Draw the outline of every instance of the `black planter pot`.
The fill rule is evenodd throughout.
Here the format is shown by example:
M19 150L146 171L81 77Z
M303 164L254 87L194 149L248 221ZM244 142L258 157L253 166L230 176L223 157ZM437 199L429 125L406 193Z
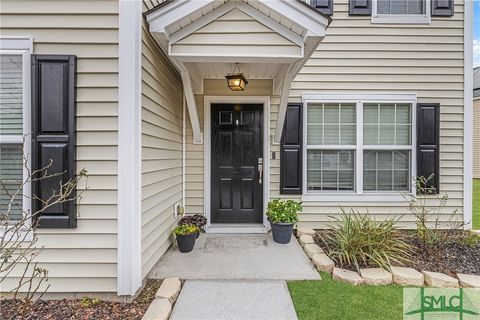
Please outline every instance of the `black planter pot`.
M191 233L193 234L185 235L176 235L177 244L178 244L179 251L185 253L190 252L193 250L195 242L197 237L197 233Z
M271 223L272 229L273 240L278 243L283 244L288 244L290 241L293 233L293 229L294 223Z

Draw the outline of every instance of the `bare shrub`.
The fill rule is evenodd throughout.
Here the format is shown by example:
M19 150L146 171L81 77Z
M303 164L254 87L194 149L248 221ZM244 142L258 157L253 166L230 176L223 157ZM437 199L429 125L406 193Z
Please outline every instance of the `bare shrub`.
M437 195L434 188L429 186L429 182L433 176L427 178L423 177L417 178L415 182L418 195L410 194L403 194L404 198L408 201L410 213L415 216L416 222L416 233L423 246L427 249L431 246L441 246L445 244L457 235L458 231L462 231L465 225L464 220L458 220L458 208L449 213L445 212L448 201L448 194Z
M59 181L57 190L53 190L48 198L42 199L36 195L23 195L23 189L31 184L61 176L66 172L48 173L53 163L52 159L45 167L32 171L28 167L28 156L21 147L23 156L24 169L27 173L26 178L15 183L15 188L10 187L13 183L0 180L0 196L8 198L7 203L0 213L0 287L15 270L20 270L20 276L18 282L10 292L16 300L21 291L26 302L31 301L38 292L40 297L49 289L48 278L48 270L40 266L37 259L43 248L37 245L38 239L35 232L37 218L50 207L72 201L80 201L82 194L87 188L75 192L81 179L87 179L87 171L83 168L76 177L67 181ZM41 209L34 212L22 209L22 216L18 219L11 219L13 211L16 207L15 200L27 197L29 201L36 200L41 202ZM42 284L46 285L43 289Z

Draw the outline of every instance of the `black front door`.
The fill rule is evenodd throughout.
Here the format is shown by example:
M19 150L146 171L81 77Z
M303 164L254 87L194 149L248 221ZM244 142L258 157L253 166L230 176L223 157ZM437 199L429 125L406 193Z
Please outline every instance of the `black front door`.
M263 223L263 202L262 179L259 169L259 162L263 164L262 154L263 150L262 127L263 120L262 105L246 104L212 104L211 109L211 195L211 223Z

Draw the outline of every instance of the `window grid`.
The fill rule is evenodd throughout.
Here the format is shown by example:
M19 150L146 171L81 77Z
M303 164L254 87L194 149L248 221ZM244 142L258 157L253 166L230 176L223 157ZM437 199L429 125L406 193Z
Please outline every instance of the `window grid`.
M314 186L310 187L309 190L320 191L354 191L355 185L355 165L354 160L352 164L352 168L342 168L340 164L341 158L340 160L341 153L348 150L329 150L325 149L319 150L313 149L313 151L319 151L319 158L320 164L319 168L307 168L307 172L319 172L320 181L318 187ZM326 152L336 152L336 168L334 169L328 168L324 170L324 156ZM324 186L324 172L335 171L336 175L336 188L334 189ZM352 180L352 184L353 190L345 189L341 184L341 173L349 173L353 174ZM351 154L352 160L355 159L355 151L351 149L352 155ZM307 173L307 180L309 176Z
M355 180L355 144L343 144L347 142L356 142L354 141L349 141L348 131L353 129L356 134L357 127L355 103L349 102L324 102L307 105L307 113L314 117L314 109L320 114L321 120L316 114L315 121L308 117L306 130L314 134L312 129L321 125L320 138L310 142L307 135L306 155L308 164L310 157L318 158L320 167L309 168L307 163L307 189L311 191L337 191L354 192L356 183ZM329 152L336 152L336 169L324 167L328 164L324 163ZM348 156L351 163L346 164L351 165L351 169L345 168L341 168L341 163L342 152L351 151L351 155ZM324 178L325 174L332 173L335 171L335 183L336 187L331 186L333 179L327 183ZM351 189L348 188L348 181L340 181L349 175L344 173L349 171L352 176ZM346 117L348 112L352 112L351 116L354 122L350 121ZM327 118L335 117L335 122L327 121ZM318 175L312 177L309 173L314 173L315 171ZM330 114L325 111L328 107ZM335 140L336 144L330 144ZM354 136L349 139L355 140ZM348 130L344 134L343 130ZM336 124L337 128L333 128ZM308 144L314 142L316 144Z
M308 156L308 150L332 150L332 147L339 148L339 150L353 150L354 191L358 194L386 193L390 190L370 190L364 191L364 150L376 151L377 157L376 167L378 170L378 151L392 151L392 189L395 189L395 173L399 171L407 171L407 182L408 190L398 190L399 191L412 191L412 185L408 180L413 169L413 160L412 156L413 148L413 125L414 119L413 106L415 105L413 101L404 102L376 101L357 101L356 106L355 121L356 129L356 145L343 145L338 146L326 145L311 145L307 145L305 154ZM397 124L398 120L397 113L397 105L403 105L408 106L408 123L401 125L408 125L408 134L409 145L365 145L364 140L364 126L365 122L364 115L364 104L377 104L377 109L383 104L394 104L394 141L397 142ZM394 164L396 151L404 151L408 151L407 165L407 169L396 169ZM306 191L315 194L319 190L312 190L308 189L308 181L306 181ZM378 112L377 120L380 124L380 112ZM376 189L378 189L378 173L376 179ZM307 104L307 115L308 113L308 102ZM378 133L380 130L380 126L378 126ZM308 173L308 163L306 167ZM306 141L308 141L308 132L307 137ZM396 189L391 191L397 192ZM337 182L338 180L338 172L337 174ZM309 124L307 119L306 124ZM321 183L324 183L322 178Z
M398 129L403 127L407 129L408 136L407 138L409 143L411 144L412 129L411 118L411 108L409 105L408 119L409 119L407 123L399 122L397 117L399 112L399 106L408 106L404 103L393 103L393 122L386 122L382 119L382 115L385 105L386 104L381 103L376 104L377 116L376 123L368 122L364 119L363 125L364 129L371 127L376 126L376 143L365 143L365 145L390 145L381 142L382 136L382 128L388 128L389 126L393 127L393 141L392 145L405 145L407 144L399 142ZM369 107L375 104L367 103Z
M31 42L31 38L9 39L3 39L5 45L4 49L0 50L1 68L0 72L8 74L8 76L2 78L2 94L4 98L0 103L6 103L2 111L7 114L4 119L7 121L5 127L0 128L0 142L1 148L5 151L1 167L5 170L5 175L10 175L14 172L10 168L17 168L20 172L17 177L7 176L1 178L8 182L8 187L13 191L22 185L22 192L14 202L15 208L11 211L11 215L10 219L14 220L22 217L24 212L30 212L30 197L31 187L30 183L22 184L28 176L28 168L30 168L30 160L27 153L25 160L21 153L15 153L15 146L20 150L23 143L23 150L30 150L30 141L27 137L24 142L24 136L30 135L30 64ZM15 123L10 120L13 107L8 104L20 103L21 121L21 128L16 129L12 127ZM12 78L12 73L13 69L10 69L9 62L13 65L21 63L19 73ZM20 97L15 97L16 92L11 91L21 83ZM2 195L2 206L7 204L7 195ZM8 162L16 159L21 163L10 163ZM11 101L12 97L20 101ZM14 49L9 49L10 46L16 48ZM26 49L16 49L24 47Z

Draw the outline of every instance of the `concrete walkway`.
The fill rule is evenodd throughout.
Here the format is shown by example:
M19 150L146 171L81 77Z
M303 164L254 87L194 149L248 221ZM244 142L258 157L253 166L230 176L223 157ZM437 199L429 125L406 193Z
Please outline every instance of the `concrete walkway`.
M292 301L285 280L318 280L322 279L294 236L290 244L283 245L273 242L271 235L253 234L202 234L196 243L193 252L182 254L174 245L169 249L153 269L149 277L162 279L170 277L177 277L186 280L171 315L171 320L245 320L293 320L297 319Z
M149 277L162 279L175 276L183 279L216 280L220 279L241 280L320 280L319 274L315 269L294 236L288 245L283 245L273 242L271 235L253 234L202 234L197 241L192 252L185 254L180 253L176 247L172 246L163 256L153 269Z
M283 320L295 320L297 317L285 281L258 280L254 281L244 280L229 280L225 281L221 280L188 280L185 283L169 320Z

